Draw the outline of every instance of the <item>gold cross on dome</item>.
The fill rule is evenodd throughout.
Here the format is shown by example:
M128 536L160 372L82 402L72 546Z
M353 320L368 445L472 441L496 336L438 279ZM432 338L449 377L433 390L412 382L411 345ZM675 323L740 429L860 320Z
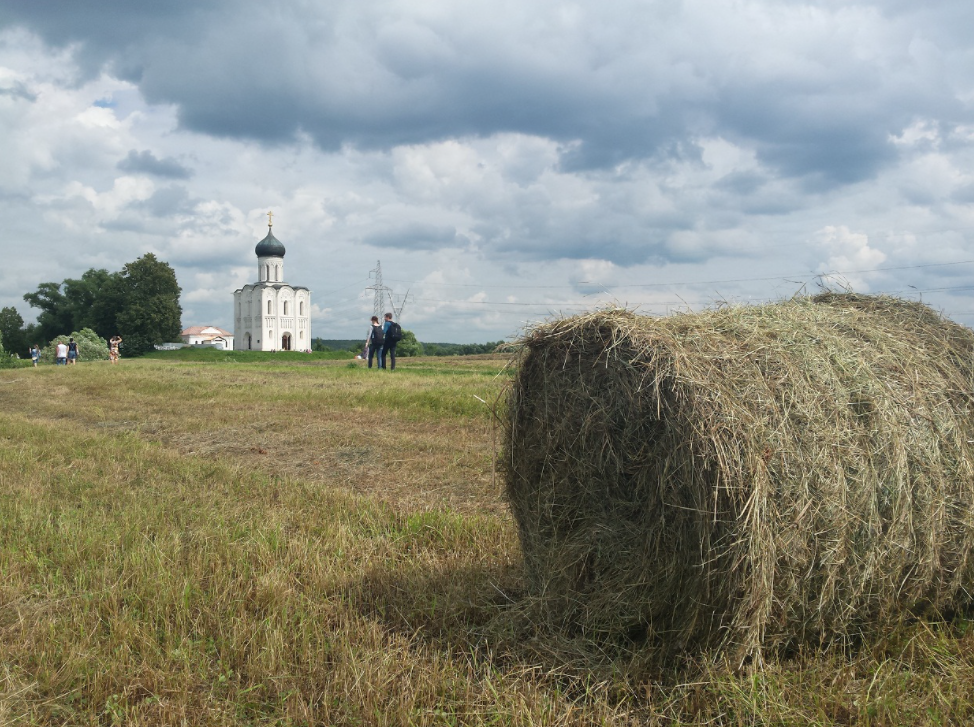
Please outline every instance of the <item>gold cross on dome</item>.
M272 228L272 221L273 213L274 212L270 211L267 213L268 219L268 226Z

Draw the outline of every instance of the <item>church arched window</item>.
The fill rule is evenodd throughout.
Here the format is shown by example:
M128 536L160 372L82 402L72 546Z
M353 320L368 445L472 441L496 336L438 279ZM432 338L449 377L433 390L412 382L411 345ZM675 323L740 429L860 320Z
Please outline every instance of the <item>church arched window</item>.
M269 316L272 312L272 303L269 299L267 302L267 313Z
M288 315L288 303L286 300L283 304L283 315Z
M270 279L270 268L269 264L265 264L265 269L264 280L267 281Z
M277 282L281 280L281 267L282 266L279 265L275 266L276 278Z
M299 315L302 316L304 315L303 308L303 301L300 301L299 304Z

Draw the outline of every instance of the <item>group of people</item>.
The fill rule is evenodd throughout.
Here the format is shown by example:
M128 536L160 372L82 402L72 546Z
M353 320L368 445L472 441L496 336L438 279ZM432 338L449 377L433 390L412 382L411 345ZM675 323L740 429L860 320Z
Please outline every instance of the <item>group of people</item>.
M78 358L78 343L72 338L69 339L68 343L60 342L56 345L55 360L55 365L75 365ZM40 354L36 344L32 350L32 357L34 366L37 366Z
M58 342L55 347L55 365L72 365L76 364L79 354L79 349L78 344L71 336L67 343L62 342ZM109 341L109 358L111 363L116 364L120 357L119 348L122 341L122 337L116 334ZM42 353L36 343L31 348L31 358L34 367L37 367Z
M369 332L365 345L366 349L364 355L368 361L368 368L372 368L375 358L379 369L386 369L388 360L389 370L395 370L396 364L396 347L402 336L402 330L399 324L394 321L392 313L385 313L384 322L380 322L377 316L372 316Z

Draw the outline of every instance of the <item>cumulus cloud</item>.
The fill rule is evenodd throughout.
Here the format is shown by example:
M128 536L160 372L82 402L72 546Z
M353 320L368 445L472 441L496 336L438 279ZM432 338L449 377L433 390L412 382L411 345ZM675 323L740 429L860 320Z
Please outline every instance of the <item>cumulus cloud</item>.
M853 289L860 292L869 292L869 280L880 274L875 270L888 258L885 253L871 246L868 235L861 233L855 233L845 226L827 226L818 232L819 243L825 250L828 256L826 261L819 267L823 281L827 285L832 284Z
M575 291L584 295L595 293L608 293L612 288L616 278L617 272L616 266L607 260L581 260L576 263L576 271L569 276L569 281Z

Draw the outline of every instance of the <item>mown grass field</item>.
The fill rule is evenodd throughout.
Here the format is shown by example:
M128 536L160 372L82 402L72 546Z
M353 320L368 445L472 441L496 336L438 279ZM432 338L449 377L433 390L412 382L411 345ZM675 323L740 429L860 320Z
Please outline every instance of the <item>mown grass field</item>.
M974 718L974 634L966 617L910 623L880 644L842 645L782 657L759 671L736 671L709 655L688 655L684 664L654 667L651 644L596 644L536 628L522 584L517 536L492 468L497 435L490 410L508 379L503 360L491 357L402 360L396 373L371 371L347 361L273 359L192 361L160 358L0 371L0 725L500 725L807 724L918 725L967 724Z

